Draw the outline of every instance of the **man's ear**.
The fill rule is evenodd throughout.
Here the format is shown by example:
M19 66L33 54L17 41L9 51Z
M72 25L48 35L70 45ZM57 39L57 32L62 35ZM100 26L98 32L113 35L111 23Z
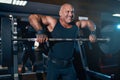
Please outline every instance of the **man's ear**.
M59 16L61 16L61 11L59 11Z

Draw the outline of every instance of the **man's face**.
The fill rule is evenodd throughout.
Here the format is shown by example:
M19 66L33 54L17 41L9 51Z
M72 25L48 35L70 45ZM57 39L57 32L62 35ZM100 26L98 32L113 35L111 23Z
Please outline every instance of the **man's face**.
M59 14L61 19L67 23L73 22L72 21L74 17L74 8L70 5L64 5L66 6L62 7Z

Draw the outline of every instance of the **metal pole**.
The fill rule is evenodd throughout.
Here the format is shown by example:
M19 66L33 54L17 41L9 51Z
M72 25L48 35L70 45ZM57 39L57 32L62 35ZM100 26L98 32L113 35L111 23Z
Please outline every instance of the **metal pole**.
M7 17L2 17L1 20L1 40L2 38L1 42L2 54L2 66L8 67L8 74L12 75L11 76L12 78L13 70L13 59L12 46L12 39L11 34L12 36L11 31L11 23L10 19L6 18Z
M19 41L14 41L12 42L13 48L12 46L13 54L13 76L14 80L19 80L18 71L18 56L17 43ZM18 19L14 18L11 14L9 17L10 17L11 23L11 31L12 35L11 33L12 39L14 38L17 39L17 21L16 20Z

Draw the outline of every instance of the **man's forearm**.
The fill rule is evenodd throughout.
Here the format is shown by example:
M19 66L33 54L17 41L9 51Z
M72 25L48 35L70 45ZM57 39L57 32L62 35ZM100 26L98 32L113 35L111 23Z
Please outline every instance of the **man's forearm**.
M96 26L93 22L89 20L88 23L89 30L92 32L95 32L96 30Z
M29 16L29 21L32 27L37 31L42 30L42 27L40 23L41 21L39 20L41 20L39 16L34 14Z

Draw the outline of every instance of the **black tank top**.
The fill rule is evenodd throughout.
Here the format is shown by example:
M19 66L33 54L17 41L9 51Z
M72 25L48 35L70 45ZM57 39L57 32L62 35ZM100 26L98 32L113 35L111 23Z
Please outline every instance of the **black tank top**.
M72 58L73 56L74 45L74 41L56 41L52 42L51 40L50 44L51 48L50 46L49 54L48 52L49 57L58 59L63 60L67 60ZM77 33L78 29L76 25L73 23L72 22L72 27L70 28L65 28L60 24L59 19L54 29L51 33L51 37L54 38L64 38L62 39L67 38L76 38L77 37Z

